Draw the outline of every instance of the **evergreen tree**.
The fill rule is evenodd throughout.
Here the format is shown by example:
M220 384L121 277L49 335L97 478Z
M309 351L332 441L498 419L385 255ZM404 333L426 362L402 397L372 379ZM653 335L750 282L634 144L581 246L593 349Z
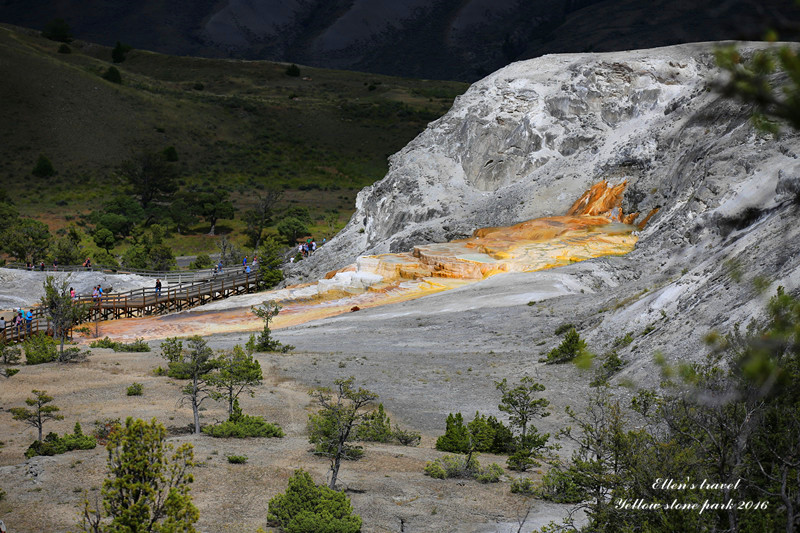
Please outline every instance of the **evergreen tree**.
M33 407L33 410L22 407L11 408L10 411L14 420L18 420L30 425L38 430L38 441L41 442L43 438L43 424L48 420L62 420L64 417L58 413L59 407L52 405L46 405L53 401L53 397L47 395L46 391L32 390L34 397L24 400L28 406Z
M255 360L251 353L246 353L239 344L230 351L222 354L217 358L217 366L219 371L211 376L210 383L216 390L216 398L227 400L229 416L233 414L234 403L242 392L247 392L253 397L253 387L261 384L263 377L259 362Z
M95 533L130 533L171 532L194 533L199 514L189 494L193 477L189 470L196 465L191 444L186 443L174 450L173 446L165 442L166 429L154 419L149 423L128 418L124 427L112 432L107 446L109 476L102 485L102 513L98 506L91 507L85 497L79 531Z

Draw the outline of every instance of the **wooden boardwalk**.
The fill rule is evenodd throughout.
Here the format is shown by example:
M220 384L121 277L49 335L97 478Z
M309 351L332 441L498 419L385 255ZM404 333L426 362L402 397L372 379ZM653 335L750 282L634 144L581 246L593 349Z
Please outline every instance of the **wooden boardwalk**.
M76 304L87 305L87 312L76 325L89 322L167 314L195 307L213 301L258 290L257 273L234 272L216 275L207 280L180 284L163 289L158 293L155 288L143 288L121 293L107 294L97 300L91 296L81 295L74 300ZM31 309L34 318L20 327L11 326L11 321L7 319L5 329L0 331L0 339L6 342L19 342L32 335L42 332L53 335L52 325L44 309L38 306Z

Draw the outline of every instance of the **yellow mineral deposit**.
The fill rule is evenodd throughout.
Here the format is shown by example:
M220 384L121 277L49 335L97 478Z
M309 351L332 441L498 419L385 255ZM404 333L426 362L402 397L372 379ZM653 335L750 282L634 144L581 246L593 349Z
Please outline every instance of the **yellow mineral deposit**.
M276 329L366 308L406 301L472 283L501 272L526 272L552 268L600 256L627 254L634 248L637 238L633 231L641 228L657 210L652 210L638 226L633 225L639 213L623 214L621 206L626 182L612 186L602 180L583 194L565 215L535 219L508 227L477 229L469 239L416 246L412 252L359 257L354 265L330 273L316 284L299 285L261 294L264 300L278 300L284 308L272 324ZM102 334L114 338L143 337L147 339L189 335L257 331L263 325L246 307L204 312L202 308L170 316L111 321L101 324Z

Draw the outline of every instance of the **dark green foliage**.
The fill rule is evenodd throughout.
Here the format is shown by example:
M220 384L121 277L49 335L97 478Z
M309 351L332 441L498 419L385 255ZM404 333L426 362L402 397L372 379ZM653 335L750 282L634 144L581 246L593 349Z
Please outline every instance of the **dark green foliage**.
M231 351L227 351L218 356L217 361L218 372L211 376L210 383L215 390L212 395L215 400L225 400L228 404L229 417L233 415L238 396L244 391L253 396L253 387L260 385L263 377L259 362L253 358L252 352L245 352L240 345L235 345Z
M214 235L217 221L221 219L233 219L235 212L233 205L230 200L228 191L221 188L213 188L196 192L193 196L193 200L192 204L194 213L210 223L209 235Z
M70 54L71 52L71 48L66 44L61 44L58 48L58 53L63 54Z
M550 416L547 408L550 402L544 398L538 398L539 393L544 391L545 387L528 376L524 376L516 387L510 387L505 379L500 382L495 382L497 389L502 393L501 402L498 407L501 411L509 414L510 424L515 433L512 445L512 452L507 461L507 466L513 470L525 471L531 466L539 466L538 460L553 447L548 446L549 434L540 434L533 424L534 419Z
M454 415L450 413L446 421L446 433L438 438L435 446L437 450L455 453L467 453L469 450L469 437L467 428L464 424L462 416L460 412Z
M150 346L141 338L137 339L132 343L125 343L114 341L107 337L90 343L90 347L95 348L108 348L112 349L116 352L150 352L151 350Z
M93 436L80 434L80 425L76 423L76 431L72 434L66 434L60 437L56 433L50 432L46 436L42 441L35 440L25 452L25 457L30 458L34 456L51 456L65 453L74 450L81 450L94 449L98 443Z
M224 438L272 437L280 438L284 436L284 433L278 425L266 422L262 417L247 415L243 414L238 404L238 400L235 400L233 413L229 417L228 421L222 423L204 427L202 432L213 437Z
M561 344L549 352L546 357L545 362L549 364L558 363L562 363L574 360L577 357L586 353L586 344L574 328L570 328L567 332Z
M39 260L44 259L51 243L51 235L46 224L29 218L22 218L6 229L1 238L0 244L4 250L19 261L35 263Z
M533 480L529 478L524 478L520 477L512 480L510 486L510 492L516 494L520 494L530 496L534 495L536 492L535 486Z
M213 262L208 254L198 254L195 259L190 265L190 269L205 269L210 268L214 266Z
M410 430L404 430L395 425L394 432L394 437L401 445L408 446L418 446L421 440L421 436L420 433Z
M228 462L232 464L243 464L247 462L248 458L247 456L241 455L228 455L227 458Z
M213 357L213 351L202 337L196 335L188 338L188 350L181 362L170 362L170 370L188 376L189 381L182 390L184 396L182 400L190 403L193 413L194 433L199 434L201 430L200 426L199 413L201 405L206 399L213 397L214 383L212 373L219 366L219 362Z
M351 376L347 379L341 378L334 381L335 389L325 388L314 389L309 393L321 409L318 413L309 415L309 441L314 444L316 453L329 456L331 464L331 480L329 485L331 489L335 488L336 482L342 459L356 458L355 447L350 447L347 443L353 439L358 426L362 423L366 415L360 411L378 398L377 394L361 387L354 389L353 384L355 378Z
M53 166L51 161L44 155L40 154L34 167L31 173L35 176L42 178L53 176L55 174L55 170Z
M784 121L794 128L800 128L800 56L795 48L787 45L754 52L749 59L744 58L734 45L716 50L716 59L719 66L731 75L722 90L728 97L735 97L755 106L755 111L752 118L755 125L761 129L775 133L779 131L778 121ZM785 73L786 76L775 75Z
M393 439L394 435L391 426L391 422L389 418L385 413L382 402L376 410L368 414L357 428L355 437L357 440L387 443Z
M573 324L569 323L564 323L566 324L562 324L555 329L554 334L556 335L560 335L576 327Z
M70 27L63 18L54 18L45 24L45 26L42 32L42 36L50 40L68 43L72 41L72 36Z
M133 48L129 45L123 44L118 40L116 44L112 51L112 61L115 63L121 63L125 61L128 52L130 52Z
M594 379L590 382L590 386L598 386L607 382L610 378L624 367L624 361L619 356L616 350L612 350L604 355L604 360Z
M305 223L295 217L286 217L278 223L276 227L277 231L285 240L290 245L294 245L299 238L309 235L309 230Z
M111 231L105 228L101 228L95 232L93 236L94 241L97 246L104 249L110 253L110 249L113 248L116 242L116 239Z
M3 343L0 343L0 361L4 364L12 365L19 364L22 356L22 351L19 346L13 345L7 345Z
M191 444L186 443L175 449L166 442L166 429L154 420L150 423L128 418L125 425L110 434L108 446L108 463L109 475L103 483L102 494L102 510L91 507L87 497L84 502L78 531L96 533L141 532L153 531L193 533L199 514L191 499L189 485L194 481L190 470L195 464Z
M280 268L282 261L281 246L273 236L267 236L264 240L259 254L258 273L259 289L270 289L277 285L284 277L283 272Z
M513 436L510 430L493 416L487 417L476 412L475 418L465 426L461 413L449 414L446 423L446 433L437 439L436 450L467 454L474 452L492 453L501 454L510 453L513 449Z
M62 415L56 413L61 410L57 406L48 405L54 398L47 395L46 391L33 389L32 392L35 396L25 399L26 405L34 409L30 409L23 407L15 407L10 409L13 419L21 421L37 429L38 433L38 441L42 442L43 428L43 424L48 420L59 420L64 419Z
M277 495L269 501L267 519L270 524L281 528L287 533L357 533L361 530L362 522L360 516L354 514L349 498L344 494L314 483L309 474L302 470L296 470L289 480L286 493Z
M179 188L176 179L176 170L161 153L144 152L123 163L120 170L120 174L128 183L134 196L138 198L141 206L146 210L155 202L168 202Z
M169 146L163 150L163 154L165 159L169 162L175 162L179 160L177 151L174 146Z
M447 455L427 463L424 470L424 474L437 479L460 478L473 478L482 483L495 483L499 481L503 471L501 467L494 462L486 467L482 467L475 456Z
M44 294L40 300L40 307L45 310L46 315L51 325L54 340L60 340L60 359L72 359L70 354L65 355L64 344L72 327L86 316L87 306L76 302L71 298L69 290L69 277L58 280L53 276L47 276L43 284ZM74 355L79 356L82 352L77 348Z
M569 504L578 503L586 499L587 495L581 489L574 479L580 475L575 469L570 469L564 470L560 468L551 468L542 478L540 486L534 490L534 494L541 499L558 503L567 503Z
M286 68L285 73L288 76L295 77L299 77L300 75L300 71L299 67L295 64L291 64Z
M287 353L295 348L291 345L285 345L276 339L272 339L269 325L273 318L280 312L281 306L274 301L270 300L262 303L262 307L253 306L251 309L253 313L264 321L264 327L253 348L258 351Z
M135 382L127 388L127 396L141 396L143 393L143 384Z
M122 84L122 79L120 71L114 66L109 66L107 70L103 73L102 78L112 83L118 84Z
M52 338L44 333L37 333L28 338L23 342L23 346L25 353L27 365L32 365L52 362L56 360L58 356L57 342Z

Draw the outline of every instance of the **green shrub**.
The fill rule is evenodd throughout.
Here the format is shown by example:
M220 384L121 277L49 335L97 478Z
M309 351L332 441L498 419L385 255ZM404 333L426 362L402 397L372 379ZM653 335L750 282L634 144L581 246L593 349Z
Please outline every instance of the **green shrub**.
M502 467L496 463L492 463L486 467L480 467L473 477L480 483L496 483L500 481L500 477L504 474Z
M442 451L456 453L469 453L469 438L468 431L463 422L463 418L460 412L454 415L450 413L446 421L446 430L445 434L437 438L435 449Z
M241 455L228 455L227 458L228 462L232 464L243 464L247 462L248 458L247 456Z
M277 495L269 501L267 518L270 524L281 528L288 533L357 533L361 530L362 522L360 516L353 514L353 509L349 499L345 494L314 483L309 474L302 470L296 470L289 480L286 493Z
M536 491L534 483L530 478L516 478L511 481L510 492L517 494L530 495L534 495Z
M95 348L110 348L117 352L150 352L151 350L150 346L141 338L137 339L132 343L124 343L112 340L105 336L103 339L95 341L90 344L90 347Z
M33 175L41 178L53 176L55 174L55 170L50 160L44 155L40 154L34 167L32 171Z
M26 339L23 343L27 365L32 365L46 363L55 361L58 355L57 348L57 344L55 340L49 336L43 333L38 333Z
M141 396L143 393L143 384L135 382L127 388L127 396Z
M122 78L120 72L117 68L113 66L109 66L102 76L102 78L113 83L118 84L122 84Z
M22 355L22 351L20 347L15 345L4 345L0 344L0 358L3 364L8 364L10 365L19 364Z
M314 453L320 455L330 456L336 453L335 443L337 442L336 425L333 412L329 410L323 410L317 413L311 414L310 413L307 426L309 435L309 442L315 445L314 449ZM364 452L362 447L344 443L342 458L348 460L357 460L363 457Z
M569 323L559 325L555 330L554 333L556 335L560 335L576 327L573 324Z
M77 347L72 347L64 349L62 352L59 352L56 360L60 363L75 363L80 362L86 360L89 355L91 355L91 352L87 350L82 350Z
M112 349L116 347L118 343L112 340L107 336L102 339L94 341L90 344L90 348L110 348Z
M202 428L203 432L213 437L222 438L272 437L279 438L283 437L284 433L278 425L266 422L262 417L247 415L243 414L236 399L234 403L234 409L228 420L225 422Z
M117 343L117 346L113 348L115 352L150 352L151 350L150 346L141 338L137 338L133 343Z
M550 435L546 433L542 434L534 429L525 436L520 436L516 441L516 447L514 451L507 459L507 465L509 469L523 472L534 466L542 466L536 459L541 457L543 452L547 449L547 445Z
M170 362L182 362L183 358L182 341L176 337L166 338L160 345L162 353L161 354L163 358Z
M394 437L394 433L391 428L391 423L389 418L385 413L383 406L381 402L376 410L366 416L364 420L356 429L356 440L387 443L391 441Z
M467 457L460 455L446 455L431 462L427 462L424 472L425 474L438 479L465 477L474 477L475 473L480 472L480 466L477 458L473 456L467 465Z
M404 430L395 425L393 435L396 440L402 445L407 446L418 446L421 440L421 436L420 433L409 430Z
M502 454L510 453L514 448L512 431L493 416L486 417L476 412L475 418L465 427L461 413L451 414L447 418L445 435L438 438L436 444L437 450L455 453L469 453L471 445L473 451Z
M633 340L633 332L627 332L624 337L616 337L613 342L613 347L618 348L625 347L631 344Z
M195 261L190 264L190 269L204 269L213 267L213 262L208 254L200 254L196 256Z
M167 161L174 162L178 161L178 154L174 146L170 146L164 149L162 153Z
M70 54L71 52L71 48L66 44L61 44L58 49L58 53L63 54Z
M295 64L291 64L293 65L288 66L285 71L285 74L292 77L299 77L300 75L300 71L299 67Z
M586 352L586 343L580 337L575 329L571 328L566 334L561 344L548 353L544 361L549 364L567 362L572 360Z
M25 457L30 458L34 456L50 456L64 453L74 450L83 450L96 448L97 442L95 437L83 434L80 424L76 422L73 434L66 434L60 438L55 432L48 433L43 441L34 441L25 452Z
M540 487L536 489L535 494L539 498L557 503L564 503L571 504L578 503L587 499L588 495L584 494L574 480L576 473L572 468L565 470L557 468L553 468L544 475Z

